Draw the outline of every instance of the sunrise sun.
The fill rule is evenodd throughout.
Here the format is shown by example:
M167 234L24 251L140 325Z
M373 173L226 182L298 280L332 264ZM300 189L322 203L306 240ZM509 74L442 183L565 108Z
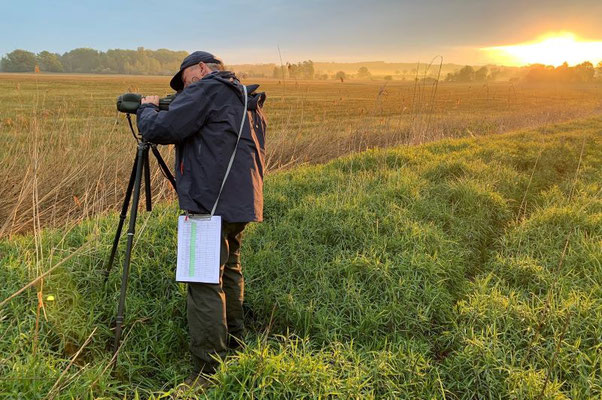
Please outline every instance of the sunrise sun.
M565 62L571 65L579 64L585 61L596 63L602 60L602 41L597 41L585 40L570 32L551 33L540 37L535 41L510 45L487 47L480 49L490 54L493 59L497 63L508 65L523 65L536 63L557 66Z

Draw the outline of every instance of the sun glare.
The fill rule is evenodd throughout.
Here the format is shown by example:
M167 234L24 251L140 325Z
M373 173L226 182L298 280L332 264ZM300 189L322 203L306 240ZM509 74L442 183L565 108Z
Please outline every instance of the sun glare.
M557 66L565 62L572 66L588 60L594 64L602 60L602 41L588 41L578 38L575 34L568 32L563 32L545 35L536 41L512 45L488 47L480 49L487 52L496 63L507 65L523 65L536 63Z

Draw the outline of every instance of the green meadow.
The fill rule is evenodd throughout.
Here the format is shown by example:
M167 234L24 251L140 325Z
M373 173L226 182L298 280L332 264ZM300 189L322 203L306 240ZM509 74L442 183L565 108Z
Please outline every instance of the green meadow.
M420 399L590 399L602 397L602 117L555 125L473 138L445 139L426 144L370 150L346 155L323 164L301 166L268 174L265 184L265 222L248 226L243 242L248 332L243 349L223 359L212 390L197 396L215 399L355 398ZM0 397L29 399L60 398L168 398L189 371L184 285L175 282L177 207L167 203L139 216L127 298L125 330L117 361L112 364L110 324L115 315L121 276L118 262L104 287L103 274L118 218L115 213L99 214L71 227L39 229L0 242Z

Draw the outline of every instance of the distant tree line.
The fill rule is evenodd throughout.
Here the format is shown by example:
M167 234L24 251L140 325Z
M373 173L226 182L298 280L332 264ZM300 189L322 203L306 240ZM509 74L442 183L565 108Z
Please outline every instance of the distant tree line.
M315 79L315 71L314 64L312 60L308 60L297 63L288 63L285 65L279 66L275 66L274 68L272 77L282 79L288 78L295 79Z
M572 67L568 66L566 62L558 67L548 66L541 64L536 64L529 66L524 79L529 82L558 82L569 83L590 82L595 80L597 74L602 78L602 60L596 67L590 62L585 62Z
M9 53L0 60L0 70L4 72L32 72L36 71L47 72L89 73L126 74L159 75L169 75L179 69L181 61L188 53L184 51L174 51L166 49L150 50L140 47L136 50L128 50L114 49L103 52L88 48L80 48L61 54L43 51L36 54L25 50L18 49Z
M495 79L495 74L490 74L489 69L485 66L475 70L472 66L466 66L455 72L447 74L446 81L453 82L482 82L491 79Z
M554 82L567 83L590 82L598 78L602 78L602 61L596 67L590 62L584 62L580 64L572 67L565 63L557 67L540 64L534 64L520 68L518 75L522 77L525 82ZM453 82L479 82L496 79L500 71L496 69L489 70L486 66L476 69L471 66L466 66L453 73L447 73L446 81Z
M153 75L169 75L178 70L182 59L189 54L185 51L174 51L166 49L149 50L139 46L136 50L111 49L105 52L87 48L78 48L61 54L44 51L37 53L19 49L12 51L0 59L0 72L55 72L78 73L130 74ZM595 66L590 62L585 62L572 67L565 63L558 67L537 64L514 69L509 72L508 67L474 67L467 65L454 72L448 73L445 80L451 82L481 82L499 79L522 79L527 82L562 82L566 83L587 82L602 78L602 61ZM393 80L393 75L376 76L371 73L366 66L361 66L354 75L340 70L333 74L317 71L313 60L307 60L296 63L287 63L281 66L274 66L273 64L232 66L243 77L268 77L272 68L272 77L278 79L335 79L343 82L348 79L376 79ZM404 70L402 80L406 79L410 71ZM401 71L395 71L396 79L401 75ZM427 79L436 79L434 76Z
M272 77L279 79L284 79L288 78L293 79L313 79L326 80L330 78L343 81L351 76L360 79L369 79L373 76L366 66L359 67L357 74L351 75L346 74L344 71L337 71L333 76L326 73L316 72L315 70L313 61L307 60L295 64L293 63L288 63L285 65L274 67ZM390 75L385 77L385 79L393 79Z

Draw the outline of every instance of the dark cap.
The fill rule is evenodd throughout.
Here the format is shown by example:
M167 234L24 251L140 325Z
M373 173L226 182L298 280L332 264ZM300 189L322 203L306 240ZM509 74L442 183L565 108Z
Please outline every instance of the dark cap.
M181 76L184 69L193 65L199 64L200 62L209 63L214 63L223 65L222 60L210 53L202 51L195 51L189 55L182 61L179 72L174 75L170 82L170 86L177 91L182 90L184 86Z

